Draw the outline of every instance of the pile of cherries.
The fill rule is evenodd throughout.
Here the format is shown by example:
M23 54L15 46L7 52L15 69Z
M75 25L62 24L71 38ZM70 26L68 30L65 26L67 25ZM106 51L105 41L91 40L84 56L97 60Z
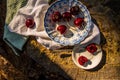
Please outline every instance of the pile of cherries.
M75 6L71 7L69 12L65 12L61 14L59 11L54 12L51 17L51 20L54 22L60 22L62 18L64 22L65 21L70 21L72 17L72 15L75 16L73 15L78 15L80 13L80 9L79 6ZM76 25L76 27L80 28L82 23L84 22L84 19L79 17L74 20L74 25ZM65 25L59 25L57 28L58 31L62 34L64 34L66 32L67 28Z

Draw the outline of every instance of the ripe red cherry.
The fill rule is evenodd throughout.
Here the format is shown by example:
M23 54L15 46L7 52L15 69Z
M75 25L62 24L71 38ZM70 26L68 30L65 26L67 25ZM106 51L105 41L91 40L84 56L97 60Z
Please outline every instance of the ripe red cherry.
M57 27L57 30L62 34L64 34L66 32L67 28L65 25L61 25Z
M25 20L27 21L25 23L28 28L30 28L34 27L34 23L33 19L29 18Z
M87 61L88 63L88 59L86 57L82 56L81 55L78 59L78 63L83 66Z
M58 12L54 12L52 15L52 21L56 22L59 21L60 21L61 17L61 16L60 12L56 11Z
M80 10L79 6L74 6L70 8L70 13L73 15L78 15L80 11Z
M72 16L70 12L64 12L62 15L63 19L67 21L71 20Z
M78 27L82 26L81 25L84 21L84 19L82 18L78 18L74 20L74 24Z
M97 48L95 44L93 43L91 44L89 44L86 48L87 51L93 54L93 53L97 51Z

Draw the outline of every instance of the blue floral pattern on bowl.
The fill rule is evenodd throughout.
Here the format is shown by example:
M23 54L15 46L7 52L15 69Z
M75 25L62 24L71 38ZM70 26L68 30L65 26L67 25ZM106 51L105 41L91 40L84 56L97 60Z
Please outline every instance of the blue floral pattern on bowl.
M88 35L89 32L91 28L91 23L92 25L91 21L91 17L88 10L87 10L86 6L85 6L80 2L76 0L70 0L72 2L69 2L69 0L57 0L59 1L54 2L48 9L45 15L44 22L44 26L45 30L50 38L51 39L58 43L62 44L60 45L68 46L68 45L72 46L79 43L85 39ZM51 20L51 16L53 12L58 11L62 13L68 11L69 11L72 6L76 6L75 5L79 6L81 10L80 14L76 15L76 17L82 17L84 18L84 22L85 22L84 28L83 30L77 29L74 31L73 32L73 36L72 36L69 38L59 34L58 33L56 29L56 23Z

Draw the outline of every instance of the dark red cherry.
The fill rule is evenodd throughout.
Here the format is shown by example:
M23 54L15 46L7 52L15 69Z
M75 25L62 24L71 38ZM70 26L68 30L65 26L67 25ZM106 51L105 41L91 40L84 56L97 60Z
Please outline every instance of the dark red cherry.
M88 63L88 59L86 57L82 56L81 55L78 59L78 63L83 66L87 61Z
M71 20L72 16L70 12L64 12L62 15L63 19L67 21Z
M82 26L81 25L84 21L84 19L82 18L78 18L74 20L74 24L78 27Z
M60 12L56 11L58 12L54 12L52 15L52 21L56 22L59 21L60 21L61 17L61 16Z
M93 53L97 51L97 46L93 43L91 44L89 44L86 48L87 51L93 54Z
M25 23L28 28L30 28L34 27L34 20L30 18L26 19L26 22Z
M70 13L73 15L78 15L80 11L80 10L79 6L74 6L70 8Z
M62 34L64 34L66 32L67 28L65 25L59 25L57 28L58 31Z

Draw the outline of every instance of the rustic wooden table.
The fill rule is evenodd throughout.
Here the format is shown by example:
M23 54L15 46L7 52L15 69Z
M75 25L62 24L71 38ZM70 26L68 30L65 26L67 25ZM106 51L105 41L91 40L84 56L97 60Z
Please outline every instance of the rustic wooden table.
M120 9L119 5L120 1L118 0L113 1L111 0L100 0L102 1L94 0L85 0L81 0L88 8L93 19L93 20L98 26L101 32L101 43L103 51L103 57L101 63L95 69L91 70L84 70L80 68L77 67L73 62L71 56L72 51L70 50L64 51L66 50L60 51L52 51L48 50L41 45L37 43L37 41L33 38L35 37L31 37L25 46L25 49L23 53L19 57L14 54L8 46L4 43L2 39L3 33L3 29L5 17L5 12L6 14L5 7L6 7L5 0L1 0L3 1L0 1L0 15L1 13L0 20L0 44L0 76L2 76L1 80L2 80L2 78L8 79L11 78L10 80L33 80L44 79L57 80L55 79L64 80L111 80L120 80L120 33L120 24L119 26L120 18ZM12 69L11 67L12 65ZM17 74L16 72L17 70Z

